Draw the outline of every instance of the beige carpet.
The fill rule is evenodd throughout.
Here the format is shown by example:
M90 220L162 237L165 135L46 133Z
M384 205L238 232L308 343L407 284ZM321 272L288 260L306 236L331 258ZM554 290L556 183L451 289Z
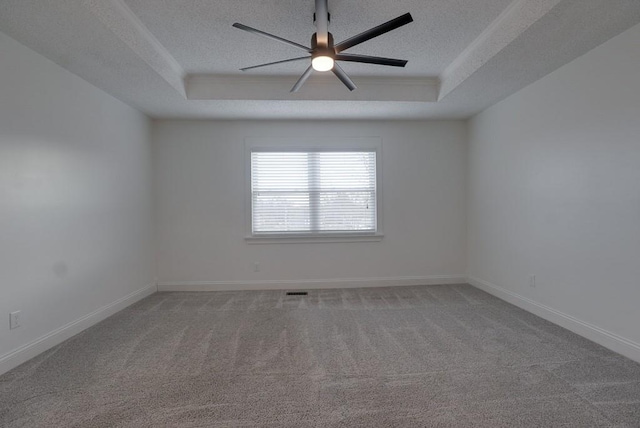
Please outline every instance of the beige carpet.
M308 297L286 296L284 292L159 293L149 297L14 370L0 377L0 427L237 427L242 426L299 427L640 427L640 365L467 285L363 289L310 291Z

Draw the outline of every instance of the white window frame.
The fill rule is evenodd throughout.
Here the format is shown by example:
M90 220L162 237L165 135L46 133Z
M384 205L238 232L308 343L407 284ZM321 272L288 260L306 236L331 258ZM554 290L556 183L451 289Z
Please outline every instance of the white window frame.
M353 242L366 242L379 241L383 239L382 178L382 142L380 137L328 137L324 138L256 137L245 138L245 241L250 244L289 243ZM337 152L363 151L363 150L376 152L376 232L368 231L305 233L269 234L253 234L252 227L251 161L251 152L256 151L325 151Z

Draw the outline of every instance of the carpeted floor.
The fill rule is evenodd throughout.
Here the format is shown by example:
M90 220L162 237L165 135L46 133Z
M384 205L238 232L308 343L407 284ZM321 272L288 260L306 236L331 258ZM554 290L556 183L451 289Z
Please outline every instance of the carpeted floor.
M157 293L0 377L0 426L5 427L234 427L243 426L308 427L640 427L640 365L467 285L308 291L307 297L287 296L282 292Z

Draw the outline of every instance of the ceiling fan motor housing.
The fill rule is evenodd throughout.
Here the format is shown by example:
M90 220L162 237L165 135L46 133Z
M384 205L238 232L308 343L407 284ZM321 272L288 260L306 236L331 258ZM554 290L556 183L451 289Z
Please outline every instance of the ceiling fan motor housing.
M315 32L311 38L312 58L319 56L328 56L335 59L335 55L334 42L333 36L329 31L328 36L328 46L325 48L318 46L317 39L317 35Z

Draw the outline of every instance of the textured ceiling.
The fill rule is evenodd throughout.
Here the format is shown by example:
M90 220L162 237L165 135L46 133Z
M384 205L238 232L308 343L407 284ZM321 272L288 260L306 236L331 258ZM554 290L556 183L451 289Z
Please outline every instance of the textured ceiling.
M378 0L329 0L332 22L329 30L340 40L404 13L411 12L416 22L355 48L353 52L409 59L407 69L390 69L374 66L346 64L345 68L358 84L358 75L379 78L387 93L394 87L384 80L404 77L431 78L430 82L443 80L439 102L409 102L400 95L396 101L358 101L358 91L340 101L324 99L322 91L302 90L302 98L271 100L256 89L256 99L233 99L234 85L229 85L225 99L186 99L187 89L183 79L190 74L203 74L214 79L217 75L247 77L236 68L298 55L295 49L231 28L232 22L240 22L307 45L312 30L313 0L55 0L0 0L0 37L5 33L112 95L154 117L239 119L243 118L286 119L398 119L463 118L474 114L554 70L640 21L640 0L513 0L400 0L393 2ZM257 87L267 85L272 76L284 76L294 82L305 64L297 63L294 69L277 67L250 75Z
M313 21L314 0L235 0L231 1L187 0L160 1L156 0L125 0L132 10L189 73L212 73L229 74L237 72L239 68L294 57L301 56L297 49L235 29L231 25L236 21L308 46L315 29ZM354 75L438 76L513 0L440 0L436 1L412 0L378 1L328 0L331 17L330 29L336 42L340 41L408 12L412 14L415 22L353 48L349 52L406 59L410 62L404 69L347 63L342 68ZM301 74L307 66L304 62L254 70L251 74Z

